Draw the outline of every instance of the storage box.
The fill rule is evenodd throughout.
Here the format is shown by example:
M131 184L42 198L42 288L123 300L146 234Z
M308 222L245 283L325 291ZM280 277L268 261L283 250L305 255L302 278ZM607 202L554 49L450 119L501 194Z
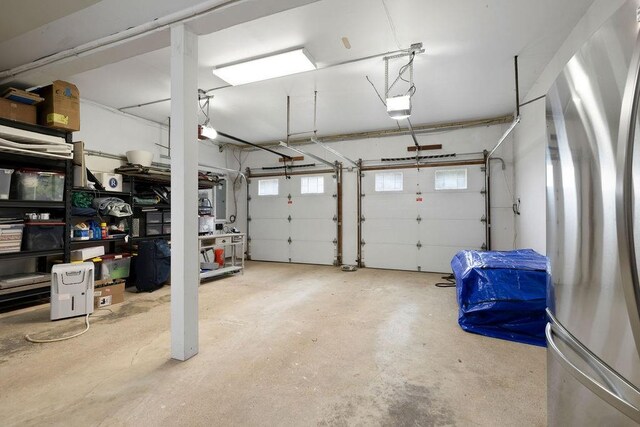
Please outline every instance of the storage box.
M171 223L171 211L164 211L163 214L163 223L167 224Z
M62 201L64 196L65 175L61 173L40 171L20 170L14 171L14 177L16 198L20 200L57 201Z
M146 223L149 224L159 224L163 222L163 213L158 211L154 211L152 212L147 212L146 215Z
M0 253L9 253L20 252L22 240L24 224L0 224Z
M105 250L104 246L90 246L88 247L82 248L75 250L71 251L71 261L81 261L88 260L99 257L105 254Z
M123 178L121 174L108 173L104 172L96 173L95 174L96 177L107 191L123 192L123 188L122 184L123 182Z
M163 224L162 229L162 234L171 234L171 224Z
M95 309L112 305L124 302L125 282L121 282L97 287L94 290L94 307Z
M21 122L32 124L36 124L36 106L21 103L2 98L0 98L0 117L11 120Z
M70 83L58 80L49 85L35 90L36 93L45 98L44 102L38 104L37 109L38 124L62 130L72 131L76 131L80 130L80 111L79 92L77 87Z
M163 229L163 225L161 224L148 224L146 230L146 235L149 236L159 235L162 234Z
M11 177L14 169L6 169L0 168L0 199L8 199L10 191Z
M101 272L101 280L107 280L124 279L129 277L130 269L131 255L126 253L120 254L105 255L101 257L102 261Z
M29 221L25 223L23 241L23 250L28 251L38 251L62 249L64 246L64 229L65 223L56 221L41 221Z

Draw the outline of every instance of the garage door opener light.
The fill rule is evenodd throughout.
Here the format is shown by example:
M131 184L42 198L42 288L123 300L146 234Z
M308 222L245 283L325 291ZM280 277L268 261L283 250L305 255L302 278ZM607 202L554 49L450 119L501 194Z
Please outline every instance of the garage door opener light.
M212 127L208 125L203 125L205 126L199 126L199 131L200 136L213 140L217 138L218 134L216 130Z
M216 67L212 70L213 74L231 85L235 86L270 79L295 74L302 72L316 70L317 68L312 58L304 48L299 48L294 50L288 51L221 66Z
M402 95L398 96L392 97L386 99L387 111L388 115L392 118L396 120L401 120L410 117L411 113L411 99L410 95Z

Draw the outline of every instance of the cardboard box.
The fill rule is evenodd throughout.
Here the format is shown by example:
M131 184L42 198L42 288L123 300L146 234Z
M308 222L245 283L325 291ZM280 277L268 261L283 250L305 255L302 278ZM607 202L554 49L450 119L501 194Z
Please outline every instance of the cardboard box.
M114 283L94 288L94 309L105 307L116 304L124 302L124 298L125 282L120 282L118 283Z
M32 124L36 124L36 105L29 105L17 102L2 98L0 98L0 117L11 120Z
M45 101L37 105L37 118L38 124L57 129L71 131L80 131L80 104L78 88L73 84L59 80L55 80L52 85L46 86L33 91L43 97Z

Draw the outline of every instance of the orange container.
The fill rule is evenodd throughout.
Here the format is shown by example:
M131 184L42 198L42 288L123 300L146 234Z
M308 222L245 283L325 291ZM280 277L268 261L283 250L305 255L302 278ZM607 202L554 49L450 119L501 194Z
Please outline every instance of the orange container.
M215 262L218 263L219 267L224 267L225 262L224 249L220 248L214 250Z

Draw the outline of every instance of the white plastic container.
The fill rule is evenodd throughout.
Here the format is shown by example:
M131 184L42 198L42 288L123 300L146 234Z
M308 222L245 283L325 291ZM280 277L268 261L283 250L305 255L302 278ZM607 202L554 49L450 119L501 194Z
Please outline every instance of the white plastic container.
M10 188L11 184L11 180L13 169L6 169L0 168L0 200L5 200L9 198Z
M136 164L145 167L151 166L153 159L153 153L143 150L131 150L126 152L126 156L129 163L136 165Z

